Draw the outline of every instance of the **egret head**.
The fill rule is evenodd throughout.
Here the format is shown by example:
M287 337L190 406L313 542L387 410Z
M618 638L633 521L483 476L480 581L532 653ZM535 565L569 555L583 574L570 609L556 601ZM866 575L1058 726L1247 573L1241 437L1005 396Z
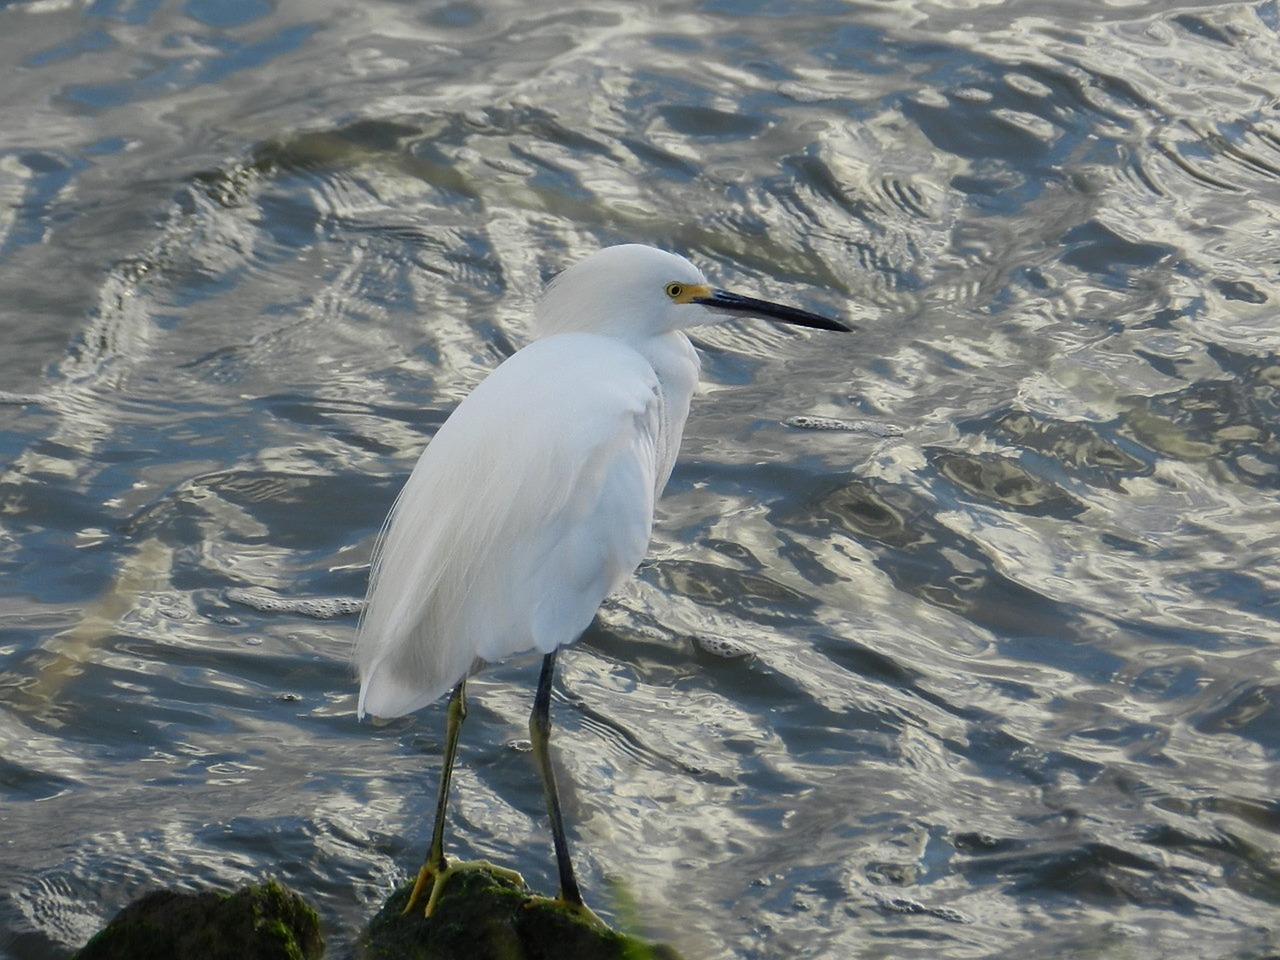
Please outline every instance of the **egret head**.
M536 320L541 333L590 332L626 338L651 336L746 315L828 330L849 330L845 324L801 310L713 288L699 269L683 257L643 245L627 244L604 248L565 270L550 283L537 309Z

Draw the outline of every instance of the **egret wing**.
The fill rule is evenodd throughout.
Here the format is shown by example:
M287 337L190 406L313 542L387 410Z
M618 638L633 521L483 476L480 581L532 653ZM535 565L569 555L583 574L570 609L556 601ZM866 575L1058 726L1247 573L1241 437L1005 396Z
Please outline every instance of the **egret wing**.
M535 342L506 361L457 408L427 448L399 496L377 551L356 653L362 679L360 711L396 717L434 701L471 670L476 660L492 660L532 648L546 652L575 639L589 624L602 599L625 581L643 557L651 532L663 422L663 396L656 374L644 357L620 340L586 334L563 334Z

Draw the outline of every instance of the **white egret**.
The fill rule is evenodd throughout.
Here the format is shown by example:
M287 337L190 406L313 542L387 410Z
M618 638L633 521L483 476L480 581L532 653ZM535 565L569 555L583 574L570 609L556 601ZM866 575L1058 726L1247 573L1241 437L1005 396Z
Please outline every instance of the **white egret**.
M395 502L375 553L355 652L361 680L358 713L390 718L418 710L450 690L445 746L431 845L405 911L417 905L430 883L429 914L450 871L442 848L448 793L460 728L466 713L465 679L484 663L532 649L545 654L529 726L535 760L544 786L559 874L560 899L585 912L569 855L548 750L550 699L557 649L582 635L605 597L623 584L641 562L650 539L655 502L670 477L698 376L700 361L683 330L747 315L825 330L848 331L849 326L813 313L717 289L685 258L639 244L605 248L564 271L549 285L535 312L538 338L505 361L463 400L432 439Z

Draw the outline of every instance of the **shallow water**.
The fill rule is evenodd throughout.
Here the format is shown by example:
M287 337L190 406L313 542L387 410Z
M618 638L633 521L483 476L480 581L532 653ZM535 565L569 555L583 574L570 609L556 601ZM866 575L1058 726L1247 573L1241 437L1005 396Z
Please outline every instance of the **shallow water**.
M609 914L620 881L649 930L696 957L1260 957L1280 951L1280 601L1280 324L1280 10L1275 3L816 3L586 4L543 13L525 3L32 2L0 7L0 706L0 953L16 960L63 956L130 898L160 883L204 889L276 874L319 904L337 957L384 893L415 868L427 841L444 705L381 727L356 723L348 653L355 623L242 600L359 597L376 529L417 455L457 400L527 337L527 308L547 276L600 245L630 239L686 252L722 285L847 316L860 331L838 339L747 322L697 333L705 376L646 565L561 661L556 743L576 859L589 900ZM476 680L456 783L450 850L510 862L545 890L555 876L524 725L537 665L518 659ZM803 429L804 417L853 421L854 430Z

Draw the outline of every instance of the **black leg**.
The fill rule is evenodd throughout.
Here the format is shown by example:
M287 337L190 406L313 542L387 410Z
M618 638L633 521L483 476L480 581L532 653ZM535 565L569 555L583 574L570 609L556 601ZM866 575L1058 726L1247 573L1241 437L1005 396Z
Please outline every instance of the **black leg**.
M408 913L416 906L427 891L428 882L434 882L446 869L446 862L443 850L443 837L447 814L448 795L461 727L467 713L464 678L454 689L447 708L446 738L436 812L431 843L426 859L419 873L404 912Z
M577 907L584 907L580 891L575 878L566 840L555 781L549 755L550 703L557 651L545 655L529 724L533 753L543 782L548 811L550 817L560 882L560 899Z

